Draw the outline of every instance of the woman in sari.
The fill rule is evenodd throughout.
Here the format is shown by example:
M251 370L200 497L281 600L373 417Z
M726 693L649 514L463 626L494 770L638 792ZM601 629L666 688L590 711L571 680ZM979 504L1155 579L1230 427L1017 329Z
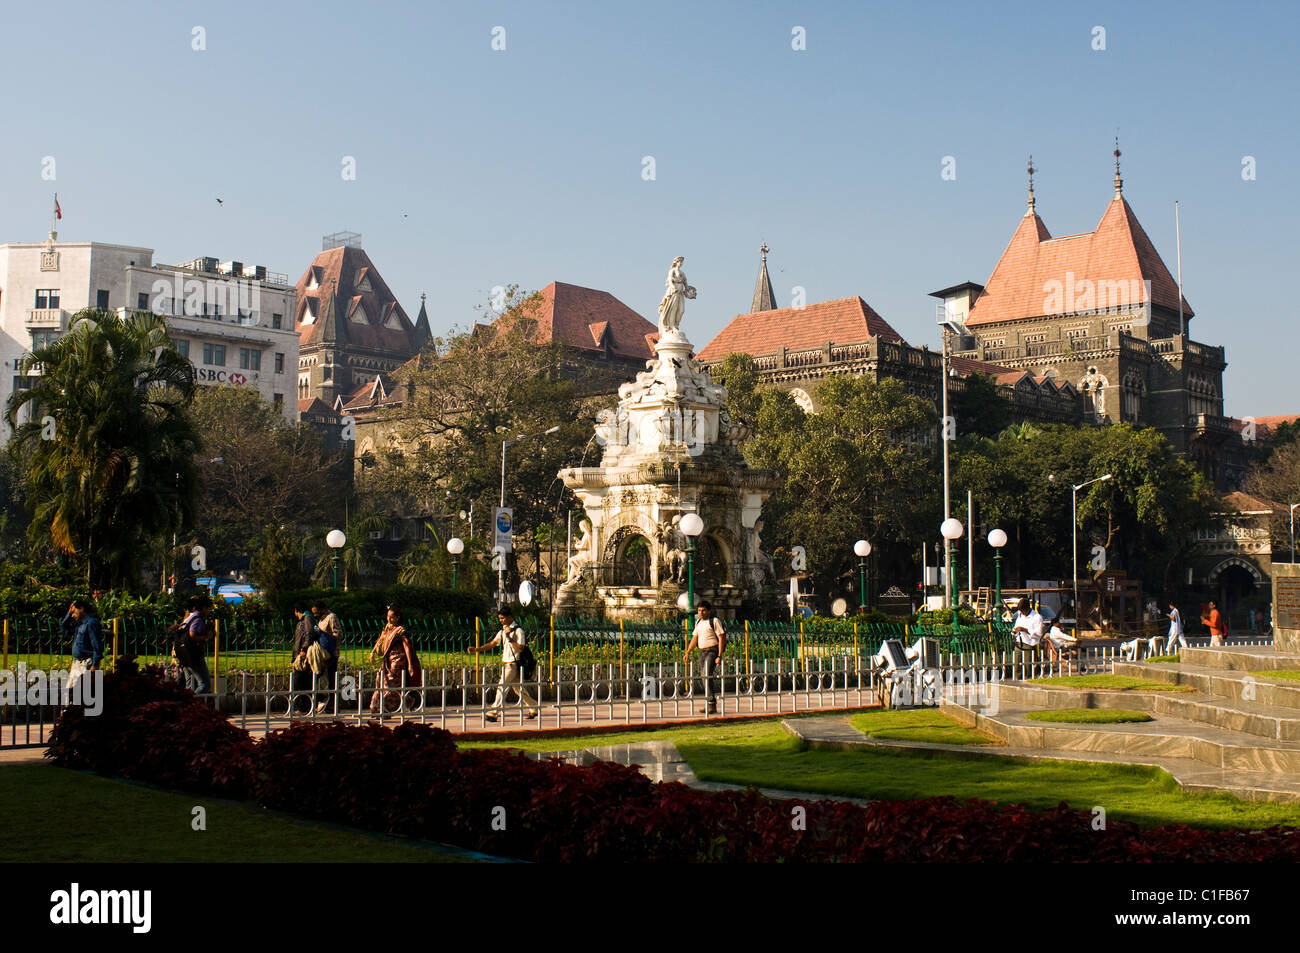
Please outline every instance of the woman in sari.
M370 654L372 660L378 659L380 663L377 680L380 690L372 695L370 706L372 712L378 714L382 703L389 711L399 705L398 692L393 691L383 692L384 686L401 686L404 675L406 686L418 686L420 682L420 666L418 656L403 624L402 613L396 606L389 606L387 614L387 622ZM381 701L386 693L387 701Z

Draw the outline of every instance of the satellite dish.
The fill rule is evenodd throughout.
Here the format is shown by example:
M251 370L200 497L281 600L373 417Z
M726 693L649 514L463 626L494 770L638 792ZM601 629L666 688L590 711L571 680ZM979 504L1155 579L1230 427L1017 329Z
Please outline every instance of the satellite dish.
M525 580L520 585L518 592L519 603L524 606L528 606L533 601L534 591L534 585L529 581Z
M845 616L848 610L848 604L846 599L839 597L834 600L831 607L833 615L837 617L841 617Z

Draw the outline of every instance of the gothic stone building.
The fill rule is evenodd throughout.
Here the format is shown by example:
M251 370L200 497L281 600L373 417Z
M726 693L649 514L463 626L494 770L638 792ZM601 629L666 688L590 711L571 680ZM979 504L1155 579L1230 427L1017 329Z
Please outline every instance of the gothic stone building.
M308 402L317 397L327 406L335 409L338 397L350 398L359 388L373 380L376 374L391 372L417 354L431 335L423 301L418 319L413 324L366 254L355 241L323 249L297 282L296 327L299 332L299 361L298 400Z
M1031 180L1028 208L986 285L968 282L938 291L940 318L964 325L964 335L944 330L952 355L951 393L962 389L965 375L982 372L994 378L1016 421L1100 423L1126 421L1158 429L1222 490L1238 485L1248 463L1247 445L1223 410L1222 374L1226 364L1223 347L1194 342L1187 331L1194 314L1124 197L1117 168L1112 199L1095 231L1053 239L1036 211ZM729 353L742 352L755 357L763 382L790 390L801 405L812 411L811 384L830 374L859 374L900 379L909 392L939 402L941 353L910 345L859 296L794 308L774 309L765 248L751 312L737 316L698 356L708 364L719 364Z

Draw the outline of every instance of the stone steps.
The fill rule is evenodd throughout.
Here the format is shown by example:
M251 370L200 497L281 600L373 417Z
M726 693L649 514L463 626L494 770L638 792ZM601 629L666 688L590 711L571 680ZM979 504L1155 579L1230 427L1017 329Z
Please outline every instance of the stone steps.
M1000 710L1016 709L1022 710L1076 708L1097 709L1130 709L1148 712L1157 717L1171 717L1278 741L1300 743L1300 706L1293 708L1258 700L1233 699L1203 691L1181 692L1088 691L1020 683L1002 683L998 686L997 705Z
M1180 653L1180 663L1219 670L1242 671L1266 671L1272 669L1300 669L1300 655L1281 652L1270 646L1249 647L1245 646L1226 646L1222 647L1199 647L1183 649Z
M1205 695L1217 696L1229 701L1253 702L1268 706L1300 710L1300 682L1271 681L1266 670L1232 670L1185 663L1129 663L1115 662L1114 673L1179 685L1186 685Z
M1116 725L1073 725L1030 721L1026 716L1029 707L1010 707L1000 700L996 715L944 701L943 710L967 725L996 738L1011 747L1040 749L1046 752L1088 752L1118 754L1132 760L1168 758L1195 761L1214 769L1300 776L1300 743L1271 739L1209 723L1158 713L1153 722ZM1138 700L1129 693L1124 693L1131 702Z

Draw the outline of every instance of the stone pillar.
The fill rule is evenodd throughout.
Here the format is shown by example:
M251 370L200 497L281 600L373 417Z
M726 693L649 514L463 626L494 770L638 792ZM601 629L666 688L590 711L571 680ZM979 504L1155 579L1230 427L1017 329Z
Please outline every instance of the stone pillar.
M1279 652L1300 653L1300 563L1283 563L1274 561L1272 565L1272 583L1274 648Z

